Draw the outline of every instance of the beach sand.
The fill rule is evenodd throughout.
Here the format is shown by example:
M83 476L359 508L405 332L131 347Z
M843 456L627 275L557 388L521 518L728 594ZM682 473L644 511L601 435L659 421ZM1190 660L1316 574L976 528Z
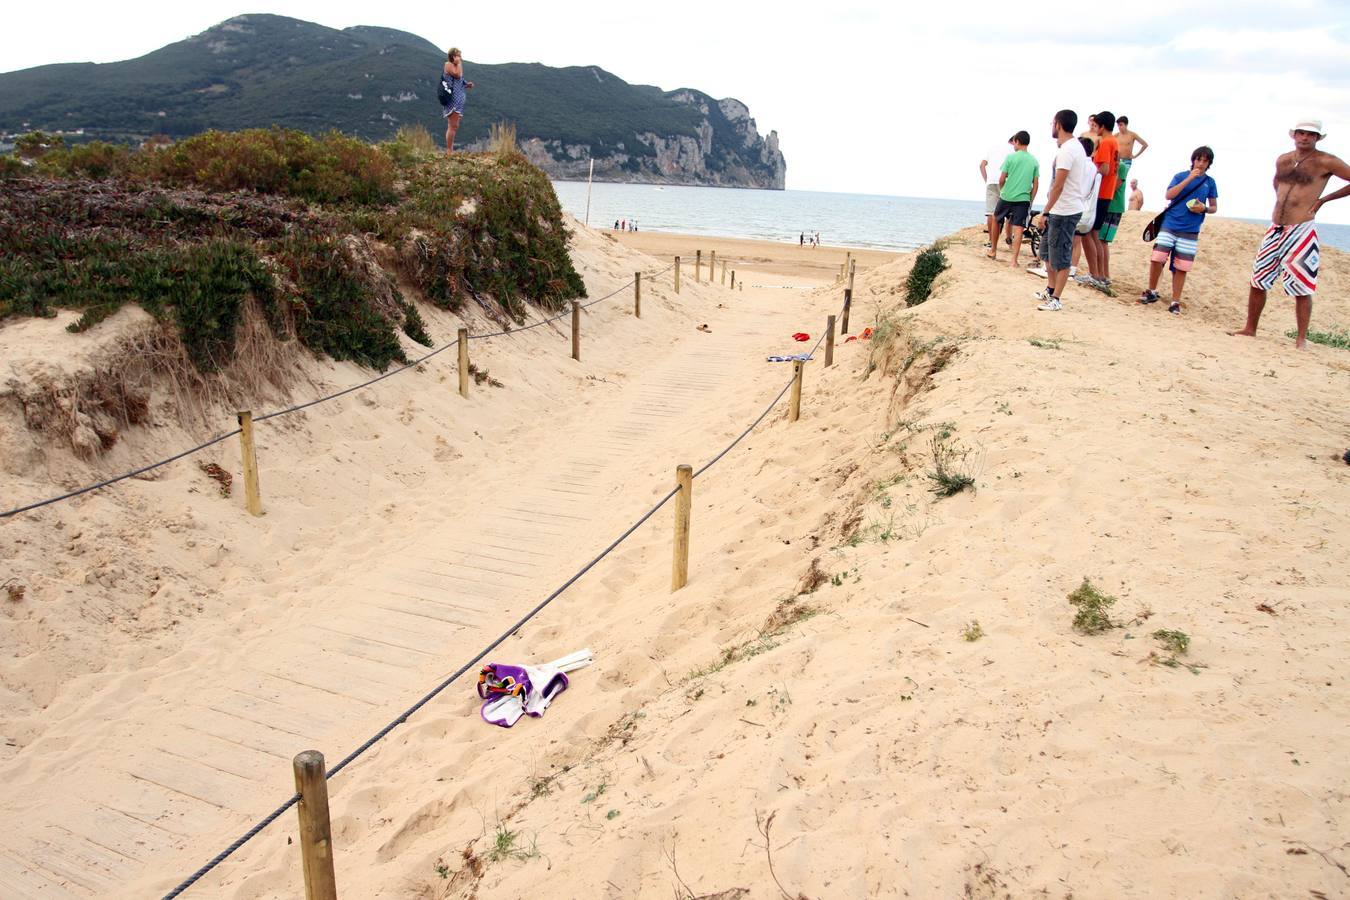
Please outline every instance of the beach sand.
M1257 339L1237 338L1258 227L1216 219L1208 223L1181 317L1135 303L1148 259L1140 215L1129 215L1115 250L1116 298L1071 286L1061 314L1035 311L1035 278L983 260L979 227L954 235L930 302L903 307L908 258L864 263L856 283L853 330L876 325L887 343L840 342L833 368L807 363L801 421L788 423L782 406L694 485L691 583L672 594L669 506L488 657L497 662L538 662L589 646L596 658L542 716L502 730L479 720L471 670L329 783L341 897L1339 896L1346 891L1347 600L1350 563L1349 353L1324 346L1294 352L1290 303L1275 293ZM6 896L146 896L167 890L292 792L289 757L314 746L335 762L502 632L670 490L676 463L703 464L743 430L786 383L790 370L763 357L800 351L842 299L832 274L843 254L717 243L719 252L772 259L749 283L814 280L813 290L690 285L675 296L667 275L645 281L640 320L623 295L587 311L581 363L569 360L566 327L473 345L474 360L503 383L458 398L449 357L259 433L266 517L252 520L192 464L0 524L0 550L28 594L6 604L0 877ZM288 812L185 896L280 899L302 891L294 812ZM594 298L706 239L577 231L574 254ZM34 447L6 495L27 499L94 473L67 454ZM1313 327L1346 326L1350 258L1327 250ZM1067 597L1086 578L1117 599L1105 634L1078 634ZM176 449L190 435L171 427L128 431L106 467ZM935 440L975 487L942 499L929 490ZM323 388L355 383L365 375L349 365L313 365L308 376ZM1152 634L1184 631L1190 647L1174 659ZM442 341L459 322L429 313L428 328ZM236 447L209 454L239 479ZM663 258L637 256L639 239Z

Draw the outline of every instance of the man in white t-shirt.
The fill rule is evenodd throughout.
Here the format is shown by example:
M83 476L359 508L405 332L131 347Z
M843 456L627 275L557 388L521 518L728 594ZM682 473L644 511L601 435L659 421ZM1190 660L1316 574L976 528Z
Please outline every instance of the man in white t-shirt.
M985 182L985 200L987 224L991 248L997 238L995 231L996 226L994 213L999 200L1001 170L1005 158L1014 151L1011 138L1003 144L994 147L980 162L980 173Z
M1059 147L1054 163L1054 173L1044 213L1040 217L1039 226L1046 233L1042 243L1042 255L1045 260L1048 275L1046 288L1035 295L1044 301L1037 309L1045 311L1057 311L1062 308L1061 299L1071 263L1073 238L1077 225L1085 210L1084 197L1090 192L1092 167L1081 144L1072 137L1078 120L1075 111L1065 109L1056 113L1053 122L1053 135Z

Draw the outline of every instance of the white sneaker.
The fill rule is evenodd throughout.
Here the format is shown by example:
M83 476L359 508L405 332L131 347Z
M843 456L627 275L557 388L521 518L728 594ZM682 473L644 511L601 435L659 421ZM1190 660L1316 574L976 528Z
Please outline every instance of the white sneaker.
M1031 268L1027 270L1029 273L1041 278L1047 278L1048 274L1045 268L1042 265L1041 267Z
M1053 296L1048 291L1048 290L1044 288L1033 293L1033 298L1044 301L1049 299Z
M1077 268L1078 267L1071 265L1069 273L1071 277L1075 276L1077 272Z
M1060 300L1052 296L1048 300L1037 307L1038 311L1062 311L1062 304Z
M1096 280L1093 276L1089 275L1076 274L1070 277L1077 283L1087 286L1095 286Z

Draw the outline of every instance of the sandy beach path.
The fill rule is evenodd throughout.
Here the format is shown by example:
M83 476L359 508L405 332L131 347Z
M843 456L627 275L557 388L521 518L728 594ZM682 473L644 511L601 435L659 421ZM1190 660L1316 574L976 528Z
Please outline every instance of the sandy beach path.
M421 484L415 492L434 515L351 517L347 527L332 534L336 556L351 548L347 564L316 581L278 584L275 594L155 665L114 678L71 715L51 724L34 748L5 764L6 799L1 813L0 896L126 897L132 885L167 889L292 793L289 759L303 748L321 748L332 765L490 641L643 512L679 461L699 465L724 445L731 428L703 428L712 411L763 405L791 375L788 366L765 364L765 354L799 352L788 336L821 316L802 314L813 299L781 290L724 291L704 285L684 297L706 311L710 334L682 325L670 344L651 343L647 365L612 385L602 399L568 410L562 395L556 416L523 423L510 449L514 464L488 468L482 480L467 484ZM622 354L599 337L587 343L582 368L609 373ZM471 673L450 689L459 694L472 689ZM557 343L557 337L537 332L525 341Z

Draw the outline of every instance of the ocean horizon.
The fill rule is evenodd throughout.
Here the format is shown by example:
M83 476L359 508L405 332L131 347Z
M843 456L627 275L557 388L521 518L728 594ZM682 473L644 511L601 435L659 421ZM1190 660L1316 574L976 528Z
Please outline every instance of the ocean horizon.
M823 245L907 252L918 249L958 230L985 222L984 203L977 201L789 190L773 190L595 182L591 188L589 226L610 229L617 220L635 221L640 230L794 243L805 233L809 237L818 232ZM563 209L580 220L586 220L587 183L555 180L554 187ZM1318 223L1318 232L1324 244L1350 253L1350 226ZM1224 217L1265 226L1264 221L1235 217Z

